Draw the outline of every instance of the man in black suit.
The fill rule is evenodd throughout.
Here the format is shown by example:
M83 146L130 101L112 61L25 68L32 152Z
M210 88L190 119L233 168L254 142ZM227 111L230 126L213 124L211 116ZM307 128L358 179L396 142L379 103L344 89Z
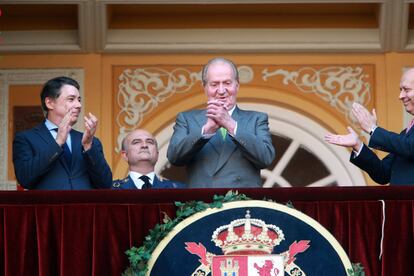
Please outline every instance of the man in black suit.
M162 188L185 188L185 185L179 182L162 179L157 176L154 171L155 164L158 160L158 154L159 154L157 142L153 135L147 131L142 129L137 129L130 133L123 139L122 144L121 156L129 164L129 173L126 178L114 181L112 187L114 189L139 189Z
M370 134L369 147L390 153L383 159L379 159L377 155L366 146L361 141L356 133L352 128L348 127L349 133L345 135L339 135L329 134L325 136L325 140L330 143L345 146L352 147L352 151L350 161L357 166L367 172L374 181L380 184L403 185L414 185L414 136L412 123L405 129L398 134L377 126L377 117L374 109L371 114L365 107L357 103L354 103L352 111L360 126L364 131ZM414 115L414 69L409 69L403 75L400 82L400 91L399 98L402 102L406 111L410 114Z
M17 180L25 189L54 190L74 190L104 188L110 188L112 181L112 173L104 157L102 146L99 140L94 137L99 120L91 113L84 117L85 123L85 132L81 133L71 128L77 122L81 109L81 100L79 92L79 84L73 79L66 77L58 77L48 81L44 86L41 92L41 105L46 117L45 121L32 129L17 133L13 142L13 158L14 168Z

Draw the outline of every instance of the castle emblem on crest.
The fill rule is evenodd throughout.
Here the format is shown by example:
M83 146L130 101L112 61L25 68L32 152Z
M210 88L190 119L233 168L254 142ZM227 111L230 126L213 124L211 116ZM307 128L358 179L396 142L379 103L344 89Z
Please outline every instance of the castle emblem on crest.
M198 256L200 264L193 273L192 276L245 276L249 275L272 276L283 276L285 272L289 275L307 275L294 262L296 259L296 255L305 251L310 247L309 240L294 241L289 247L289 250L279 253L273 253L275 247L285 240L285 236L282 230L278 226L270 224L266 224L263 220L252 218L248 209L245 217L231 221L229 224L218 227L214 232L211 240L217 247L221 248L223 255L215 255L207 251L203 244L194 242L185 242L187 251Z

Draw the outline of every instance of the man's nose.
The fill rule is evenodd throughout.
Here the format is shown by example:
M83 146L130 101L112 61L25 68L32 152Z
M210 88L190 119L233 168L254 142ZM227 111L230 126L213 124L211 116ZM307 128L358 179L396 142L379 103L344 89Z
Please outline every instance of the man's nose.
M220 94L224 94L226 91L226 89L224 85L222 84L221 83L218 87L218 93Z
M400 89L399 99L404 99L402 98L406 97L406 92L402 89Z
M80 101L78 99L75 104L75 107L80 108L82 107L80 106L82 106Z

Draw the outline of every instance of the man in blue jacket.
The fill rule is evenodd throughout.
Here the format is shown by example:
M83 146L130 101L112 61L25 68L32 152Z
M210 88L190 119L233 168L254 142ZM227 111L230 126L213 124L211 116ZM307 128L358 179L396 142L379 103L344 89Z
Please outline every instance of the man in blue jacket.
M352 128L348 127L349 134L340 135L328 134L324 139L330 143L353 148L350 161L357 166L367 172L374 181L380 184L403 185L414 185L414 128L412 127L413 121L407 127L399 133L395 133L387 130L377 125L377 117L374 109L371 114L364 106L354 102L352 111L362 130L370 134L370 139L368 147L362 143L355 131ZM404 106L406 112L414 116L414 70L413 68L406 71L403 75L400 82L400 91L399 98ZM389 153L385 158L380 159L369 147Z
M99 140L94 137L99 120L91 113L84 117L85 129L84 134L71 128L77 122L81 109L81 100L79 92L79 84L73 79L66 77L58 77L48 81L44 86L41 92L41 105L46 117L44 122L33 128L16 134L13 143L13 162L17 180L25 189L50 190L76 190L102 188L110 188L112 181L112 173L104 157L102 146Z
M158 154L159 154L157 142L153 135L147 131L142 129L137 129L128 134L123 140L121 153L122 157L129 165L129 173L126 178L114 181L112 187L114 189L140 189L163 188L185 188L185 185L179 182L159 178L154 171L155 165L158 160Z

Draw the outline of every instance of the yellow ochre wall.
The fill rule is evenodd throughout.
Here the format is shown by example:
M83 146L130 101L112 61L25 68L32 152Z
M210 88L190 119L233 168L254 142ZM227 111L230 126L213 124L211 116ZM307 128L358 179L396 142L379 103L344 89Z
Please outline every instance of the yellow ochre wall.
M216 54L212 55L188 54L70 54L48 55L4 55L0 57L0 69L30 69L41 68L46 69L63 68L84 69L84 93L83 106L84 112L93 112L100 120L100 124L96 134L102 141L107 159L114 172L114 178L123 177L124 167L118 168L119 157L114 150L116 142L113 134L115 130L114 119L114 94L117 88L114 82L117 67L127 66L154 65L159 66L178 65L197 66L201 67L209 59L216 56L223 56L229 58L239 65L245 64L264 65L345 65L350 64L363 66L368 65L373 68L374 80L372 88L373 98L369 108L375 107L378 115L379 125L396 132L400 131L403 127L403 115L402 106L398 98L399 90L399 80L404 67L414 66L414 54L408 54L387 53L385 54L245 54ZM177 112L200 106L206 101L200 86L200 94L195 96L190 99L185 97L169 99L167 103L162 105L158 109L147 116L140 126L152 132L157 133L167 124L173 121ZM341 113L332 112L328 106L309 111L317 102L312 103L304 98L286 95L283 99L273 99L278 103L310 116L334 132L345 133L347 124ZM243 84L239 95L247 98L253 96L248 93L248 88L243 89ZM265 100L266 96L258 94L254 95L259 103L261 97ZM373 181L368 181L371 185Z

